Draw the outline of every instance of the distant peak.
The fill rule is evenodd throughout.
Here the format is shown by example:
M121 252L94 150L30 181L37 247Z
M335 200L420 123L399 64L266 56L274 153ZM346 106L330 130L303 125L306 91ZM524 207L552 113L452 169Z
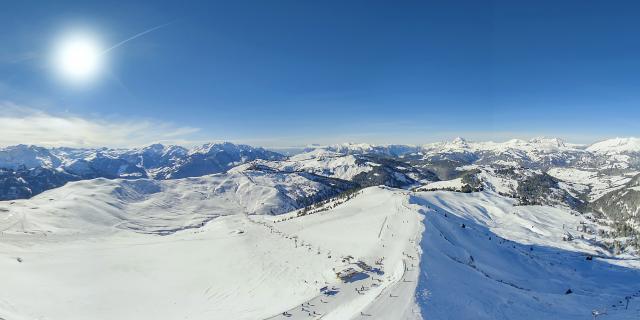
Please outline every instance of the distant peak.
M452 143L459 144L466 144L468 142L465 138L459 137L457 137L452 140Z
M515 138L507 141L506 144L515 145L519 145L526 144L527 142L527 141L520 139Z
M528 142L535 144L543 144L558 147L565 147L565 141L559 138L558 138L537 137L532 139Z
M459 137L454 138L451 142L447 143L445 143L449 145L458 148L468 148L469 146L469 142L465 138Z
M598 142L593 144L586 149L591 152L610 153L640 152L640 138L632 137L618 137L616 138L610 139Z
M3 149L8 150L46 150L46 148L41 147L33 145L21 144L17 144L19 145L8 146L3 148Z
M150 150L154 151L159 152L163 151L165 147L163 144L156 143L147 146L142 149L145 150Z

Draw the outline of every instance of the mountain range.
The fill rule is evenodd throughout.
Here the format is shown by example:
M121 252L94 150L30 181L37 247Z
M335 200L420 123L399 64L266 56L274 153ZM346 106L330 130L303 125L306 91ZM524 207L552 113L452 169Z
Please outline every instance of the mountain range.
M460 139L418 146L353 144L309 147L289 156L263 148L217 142L189 148L156 144L132 149L84 148L50 148L22 145L0 148L0 267L6 275L0 295L0 319L112 319L116 318L173 319L187 315L194 319L363 319L583 319L603 313L612 319L636 319L640 308L637 280L640 276L640 139L618 138L587 145L570 144L558 139L511 140L504 142L475 142Z
M516 199L523 205L538 204L562 206L583 214L591 213L597 216L605 216L619 223L630 224L636 228L640 223L640 138L616 138L587 145L570 144L556 138L515 139L504 142L472 142L459 137L451 141L432 143L419 146L403 145L379 145L347 143L329 146L312 146L295 155L287 156L264 148L228 143L210 143L188 149L182 146L155 144L140 148L124 149L92 148L47 148L29 145L16 145L0 149L0 200L29 198L44 191L62 186L68 182L99 178L112 179L141 179L168 180L244 171L263 172L270 174L301 174L337 188L325 195L333 195L348 189L382 185L399 188L422 190L449 190L465 192L488 190ZM309 205L304 200L294 207ZM321 202L322 197L315 196L310 198Z

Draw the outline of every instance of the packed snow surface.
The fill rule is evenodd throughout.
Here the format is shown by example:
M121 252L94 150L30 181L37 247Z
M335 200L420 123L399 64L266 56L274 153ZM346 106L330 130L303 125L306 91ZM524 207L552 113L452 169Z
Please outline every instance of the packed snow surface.
M591 227L590 222L563 209L541 206L514 206L515 201L490 192L462 193L439 191L414 193L404 190L377 187L365 188L349 199L337 198L314 210L295 210L295 199L318 191L321 186L294 173L276 174L245 171L169 181L97 179L71 183L27 200L0 202L0 269L3 274L0 293L0 318L8 320L49 319L452 319L589 319L593 310L607 313L607 319L637 319L640 312L639 261L611 256L587 235L575 230L584 223ZM352 275L341 280L338 275L347 273ZM629 307L624 307L625 297L629 297ZM561 241L570 233L573 240Z
M311 311L323 315L323 319L346 319L359 317L361 312L400 315L407 319L416 319L418 310L413 300L417 276L418 243L421 229L420 216L408 202L406 192L381 188L367 188L354 199L324 212L278 222L288 216L252 215L248 213L264 212L280 199L271 197L273 190L287 186L294 191L299 182L279 182L279 188L271 188L273 178L260 177L243 177L236 174L161 182L146 180L127 181L101 179L72 183L28 200L2 203L0 262L3 278L0 294L0 318L9 320L42 319L252 319L280 318L283 311L295 318L308 318ZM340 282L335 273L348 268L356 268L360 273L349 282ZM357 262L371 266L371 271L357 267ZM331 288L332 295L321 293L323 287ZM379 298L392 292L394 297ZM404 267L413 264L412 272Z
M556 208L541 206L513 206L515 201L485 192L467 194L437 191L414 194L410 202L422 205L425 209L425 230L422 237L421 276L417 291L417 299L425 319L590 319L593 312L607 313L606 319L637 319L640 314L640 262L636 259L625 260L618 257L611 257L591 240L593 236L575 231L577 226L586 223L582 218ZM571 241L560 240L569 232L576 238ZM625 297L630 297L628 308Z
M456 179L440 181L428 183L425 185L420 187L419 190L436 190L447 189L458 190L464 186L464 183L462 182L462 178L456 178Z

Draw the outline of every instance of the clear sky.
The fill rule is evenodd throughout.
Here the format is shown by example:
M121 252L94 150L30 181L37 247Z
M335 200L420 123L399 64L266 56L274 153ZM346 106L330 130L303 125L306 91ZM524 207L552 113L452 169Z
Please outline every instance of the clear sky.
M556 136L580 143L615 136L640 135L640 1L357 1L209 1L198 3L147 1L124 2L13 1L2 4L0 20L0 144L27 143L81 145L133 145L159 141L192 142L226 140L266 146L284 146L317 143L359 142L416 144L460 136L477 140ZM163 26L105 52L106 67L89 86L70 86L54 75L49 57L58 36L71 28L82 29L96 35L106 48L147 30Z

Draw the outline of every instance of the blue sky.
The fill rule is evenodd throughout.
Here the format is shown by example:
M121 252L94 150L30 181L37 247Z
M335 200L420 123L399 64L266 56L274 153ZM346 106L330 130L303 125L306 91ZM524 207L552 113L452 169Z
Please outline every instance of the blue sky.
M571 1L277 1L240 1L189 3L156 1L129 3L45 1L15 1L2 6L0 44L0 118L5 144L21 142L44 144L142 144L158 141L189 143L211 140L226 140L268 146L285 146L312 143L364 142L417 144L461 136L476 140L558 136L574 142L587 142L608 137L638 135L640 83L640 6L639 2ZM109 46L150 28L168 23L168 25L128 42L109 52L107 69L91 87L71 88L52 76L47 58L56 35L68 28L80 26L98 35Z

